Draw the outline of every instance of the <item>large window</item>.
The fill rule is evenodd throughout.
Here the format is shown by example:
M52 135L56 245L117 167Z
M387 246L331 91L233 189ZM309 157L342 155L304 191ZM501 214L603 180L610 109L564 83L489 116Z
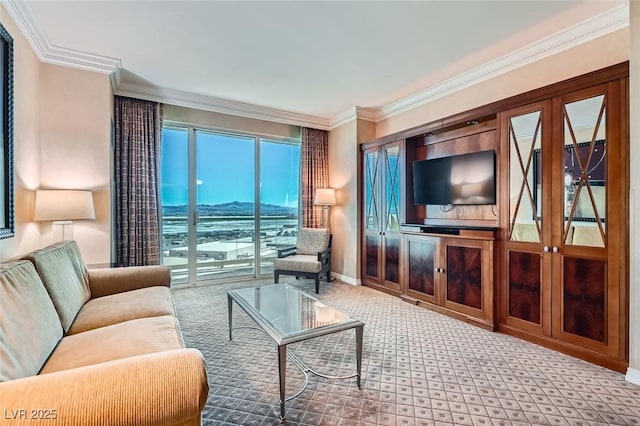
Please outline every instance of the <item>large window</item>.
M192 128L171 126L163 129L161 157L161 193L163 236L163 264L171 266L174 284L194 284L198 282L241 277L252 277L272 273L272 260L276 257L278 248L294 245L298 226L299 206L300 145L298 141L264 138L252 135L230 134Z

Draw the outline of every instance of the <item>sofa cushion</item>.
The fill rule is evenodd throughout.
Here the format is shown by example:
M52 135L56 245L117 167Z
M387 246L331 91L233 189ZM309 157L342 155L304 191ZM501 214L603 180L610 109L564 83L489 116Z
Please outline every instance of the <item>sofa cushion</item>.
M39 371L63 335L62 327L54 306L33 265L26 261L18 261L0 265L0 382L36 375Z
M80 309L90 298L87 269L80 253L78 245L75 241L64 241L33 252L23 258L33 262L49 294L59 316L66 334Z
M330 235L328 229L318 228L300 228L297 239L296 248L296 254L316 255L320 252L325 251L328 247Z
M301 255L297 254L297 255L288 256L284 258L278 258L274 260L274 268L278 270L297 271L301 272L316 273L320 272L322 268L321 262L317 260L317 255Z
M67 336L63 338L42 369L40 373L43 374L120 359L132 356L183 348L184 346L176 318L169 315L138 319L99 328L81 333Z
M107 296L91 299L82 307L75 320L68 331L68 334L74 334L134 319L167 315L175 316L175 312L170 291L168 287L148 287Z

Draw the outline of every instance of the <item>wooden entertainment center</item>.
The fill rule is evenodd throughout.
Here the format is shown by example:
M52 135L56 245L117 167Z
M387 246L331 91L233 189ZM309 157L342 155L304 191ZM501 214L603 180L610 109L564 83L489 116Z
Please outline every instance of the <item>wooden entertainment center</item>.
M623 63L362 144L361 273L363 284L393 294L404 300L489 329L510 334L622 372L628 365L628 282L629 162L628 63ZM488 150L496 151L496 203L488 205L414 205L413 162Z

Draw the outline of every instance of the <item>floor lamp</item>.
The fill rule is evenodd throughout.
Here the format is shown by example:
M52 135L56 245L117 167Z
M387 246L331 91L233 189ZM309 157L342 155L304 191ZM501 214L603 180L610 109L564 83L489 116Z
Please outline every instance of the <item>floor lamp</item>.
M53 242L65 240L74 240L74 233L73 220L95 220L95 215L92 195L91 191L83 190L36 190L34 220L39 221L53 221L52 226Z
M336 203L336 199L335 190L331 188L318 188L315 193L314 204L322 207L321 214L321 227L325 228L324 218L326 209L327 221L327 228L330 228L330 206L335 205Z

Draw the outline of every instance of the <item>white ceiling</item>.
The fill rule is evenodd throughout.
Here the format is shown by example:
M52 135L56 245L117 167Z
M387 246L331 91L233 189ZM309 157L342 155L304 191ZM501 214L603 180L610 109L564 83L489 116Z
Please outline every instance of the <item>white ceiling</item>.
M587 39L570 33L580 26L582 33L595 25L611 31L624 24L619 17L602 24L602 18L627 7L626 1L310 1L28 1L6 1L5 5L43 60L104 72L113 72L116 92L184 104L254 116L258 112L280 121L330 123L355 106L371 109L373 115L417 92L434 90L476 69L498 74L502 68L517 66L523 59L513 60L515 53L529 50L533 60L546 43L561 44L545 51L553 52L571 46L556 37Z

